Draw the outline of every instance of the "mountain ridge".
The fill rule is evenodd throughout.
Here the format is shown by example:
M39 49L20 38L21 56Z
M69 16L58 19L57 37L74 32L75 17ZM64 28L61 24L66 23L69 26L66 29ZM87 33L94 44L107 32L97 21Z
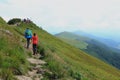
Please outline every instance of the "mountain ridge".
M111 40L111 36L109 39L109 37L107 38L99 36L100 35L97 36L93 34L88 33L80 31L76 31L72 33L75 33L73 34L85 36L90 38L95 39L107 45L108 46L118 49L120 49L119 47L120 43L117 39L117 42L116 39L115 41L113 37Z
M51 76L53 79L53 77L60 80L68 80L66 79L72 80L76 79L80 80L114 80L112 79L116 80L120 79L120 71L117 69L99 60L72 46L66 43L50 34L46 31L41 28L40 28L33 23L27 23L21 22L21 24L17 26L12 26L5 24L7 23L2 23L3 20L0 19L0 29L2 29L7 30L13 34L12 36L7 35L6 32L0 38L2 37L4 39L0 39L0 44L1 42L2 46L0 46L0 57L5 57L3 58L5 59L1 58L0 63L1 63L0 68L5 70L5 71L3 70L4 73L0 77L1 78L6 74L8 75L13 77L9 77L8 80L14 80L13 75L14 76L15 74L13 69L14 69L16 70L20 67L21 72L22 71L20 75L27 73L25 68L28 68L28 64L26 60L26 56L24 55L31 55L31 53L26 51L22 46L23 43L24 45L26 41L23 35L24 34L24 30L29 27L33 32L36 32L40 40L38 46L39 53L45 53L45 58L42 59L48 63L43 67L45 68L51 72L53 73L51 74L44 74L44 79L49 80L50 80ZM14 64L5 68L7 66L2 64L5 64L4 63L8 63L8 64L10 63L8 59L9 56L10 60L11 62L11 60L17 64L17 60L18 61L18 65L16 68ZM11 72L7 74L6 72L7 69ZM13 39L10 38L13 36ZM3 63L3 59L5 61ZM3 32L0 31L2 34ZM5 55L1 54L4 53ZM14 59L15 57L15 61ZM10 68L14 68L12 69ZM1 75L1 71L0 73ZM4 77L6 78L6 76ZM6 80L8 79L4 79ZM11 55L8 55L9 54ZM22 70L21 69L22 67Z
M90 37L91 38L87 37L87 39L85 35L85 38L82 34L82 38L80 35L73 34L75 33L67 32L62 32L56 35L54 36L56 36L65 42L82 50L89 54L102 60L120 69L120 63L119 65L120 61L120 57L119 50L115 49L111 47L109 47L105 44L100 42L100 41L93 39ZM72 33L72 37L71 35ZM68 36L70 37L67 37Z

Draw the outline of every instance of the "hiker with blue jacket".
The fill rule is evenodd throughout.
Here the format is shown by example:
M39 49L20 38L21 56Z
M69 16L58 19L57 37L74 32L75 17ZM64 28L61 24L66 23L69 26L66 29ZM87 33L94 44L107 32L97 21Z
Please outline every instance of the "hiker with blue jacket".
M27 50L29 48L31 37L32 39L32 31L28 28L26 28L24 35L27 40Z

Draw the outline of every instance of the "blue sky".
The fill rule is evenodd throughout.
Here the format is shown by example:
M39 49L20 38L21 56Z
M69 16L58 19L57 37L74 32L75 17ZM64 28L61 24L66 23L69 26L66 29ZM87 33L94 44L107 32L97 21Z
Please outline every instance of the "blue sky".
M0 0L0 3L6 3L8 1L6 0Z
M44 27L42 28L44 29L51 33L57 33L63 31L73 31L80 30L94 34L105 35L117 36L120 37L119 35L120 33L120 0L23 0L0 0L0 16L2 16L5 20L9 20L11 18L16 17L25 18L29 18L34 21L37 25Z

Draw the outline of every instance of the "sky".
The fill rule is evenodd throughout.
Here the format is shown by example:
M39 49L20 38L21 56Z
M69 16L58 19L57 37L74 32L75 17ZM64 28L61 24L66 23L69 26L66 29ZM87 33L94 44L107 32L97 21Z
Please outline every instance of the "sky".
M29 18L35 23L39 26L51 33L58 33L64 31L77 31L79 30L94 34L98 34L102 35L111 36L113 37L116 36L120 37L120 0L23 0L0 0L0 16L4 18L7 21L12 18L16 17L21 18Z

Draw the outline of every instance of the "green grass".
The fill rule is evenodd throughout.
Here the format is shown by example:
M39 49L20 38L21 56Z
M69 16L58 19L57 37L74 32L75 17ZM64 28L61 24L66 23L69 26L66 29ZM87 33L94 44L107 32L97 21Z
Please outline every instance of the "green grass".
M79 71L82 76L82 79L85 80L83 79L87 80L85 79L92 80L118 80L120 79L119 75L120 77L120 71L118 69L114 68L111 66L99 60L88 55L82 51L71 46L56 38L45 31L41 29L37 28L39 29L33 29L32 28L33 32L37 32L37 33L39 37L40 41L39 43L42 43L46 48L45 47L46 53L47 53L51 55L52 55L52 57L56 60L54 60L51 62L56 63L56 61L64 67L61 67L62 70L66 70L67 71L65 72L70 71L65 68L67 67L74 71L74 72L78 72ZM62 77L67 78L71 77L72 79L75 78L71 76L67 73L66 73L67 75ZM53 52L52 53L51 48L54 48L55 50L55 52ZM47 59L45 60L49 63L50 61L51 60ZM51 56L48 56L48 58L50 57L51 59ZM54 64L53 65L54 67Z
M26 55L25 51L20 42L20 35L19 37L11 27L13 26L8 26L4 21L3 22L1 18L0 20L0 30L1 28L0 35L0 78L2 78L4 80L15 80L17 79L13 76L15 75L19 75L26 74L26 73L28 69L28 65L29 65L26 59ZM11 33L13 34L11 36L8 32L7 34L7 30Z
M61 67L58 67L58 72L57 69L55 68L56 73L61 75L60 73L62 73L65 69L65 74L62 75L63 76L59 78L62 80L66 79L65 80L69 79L73 80L74 78L73 76L69 75L69 67L70 69L71 70L75 72L75 73L78 72L80 73L82 77L81 79L84 80L118 80L120 79L119 75L120 77L120 71L117 69L97 59L92 57L84 52L69 45L65 43L57 38L56 38L45 31L41 29L37 28L39 27L33 27L36 25L32 24L24 24L24 23L20 25L20 29L21 27L23 32L24 32L25 28L29 26L30 26L30 27L34 33L35 31L39 37L39 41L41 41L38 43L44 45L45 53L49 55L51 55L52 56L47 56L45 59L47 63L48 61L49 67L47 66L45 66L49 68L48 69L54 73L53 71L54 69L52 71L51 68L54 67L52 68L57 67L58 63L57 65L58 62ZM55 50L53 51L53 53L51 49ZM60 71L62 72L59 72Z
M0 43L3 45L0 45L1 50L0 51L0 64L0 72L3 73L0 77L3 78L3 77L6 78L5 74L5 70L7 72L8 76L9 77L5 80L14 80L14 74L23 74L27 72L28 64L26 60L26 53L27 53L23 47L22 48L22 44L25 44L25 40L23 34L26 28L28 27L32 30L33 34L35 31L39 37L39 46L43 47L38 49L42 49L38 51L40 52L44 49L43 53L45 53L45 58L42 58L48 63L43 67L49 70L53 74L46 74L43 80L50 80L50 78L55 76L59 80L100 80L120 80L120 71L117 69L95 58L78 49L67 44L59 39L48 33L42 29L36 26L36 25L32 23L26 24L27 23L22 23L18 26L8 26L6 23L4 27L1 27L5 24L1 24L0 27L1 28L7 30L8 30L13 33L13 36L9 36L5 33L1 36L0 37ZM12 63L14 64L9 64ZM0 21L1 23L1 19Z
M63 41L71 45L84 51L88 54L93 56L111 65L119 69L120 69L120 55L118 51L116 51L116 49L109 47L106 45L102 43L97 40L82 36L79 36L75 34L68 32L63 32L56 35L56 36Z
M63 41L71 45L81 49L87 49L88 44L84 41L86 41L90 40L90 38L82 36L80 36L70 32L61 32L61 33L54 35Z
M62 38L58 37L58 38L67 43L71 45L76 47L77 48L83 49L87 49L88 44L84 41L79 40L75 40L64 38Z

